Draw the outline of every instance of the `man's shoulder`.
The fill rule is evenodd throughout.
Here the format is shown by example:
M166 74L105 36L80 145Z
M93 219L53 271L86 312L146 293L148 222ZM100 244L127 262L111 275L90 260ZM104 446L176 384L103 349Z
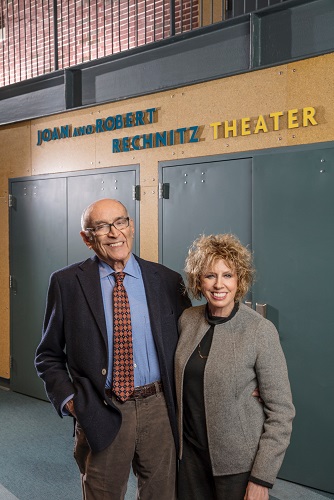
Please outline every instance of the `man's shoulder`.
M98 267L98 264L95 258L96 257L91 257L87 259L86 260L73 263L57 270L52 273L52 276L60 277L63 276L69 276L77 273L79 269L83 270L86 268L94 267Z
M146 260L134 255L142 271L143 272L147 271L148 272L156 272L162 275L178 278L181 277L179 273L173 270L162 264L151 261Z

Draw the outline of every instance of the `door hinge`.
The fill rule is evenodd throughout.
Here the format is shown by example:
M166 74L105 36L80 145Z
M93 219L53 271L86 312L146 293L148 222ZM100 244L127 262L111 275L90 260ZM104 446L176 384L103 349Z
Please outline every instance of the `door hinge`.
M16 295L17 285L16 281L14 277L10 275L9 278L9 287L11 291L12 289L13 294Z
M13 206L14 198L13 200L13 196L14 195L10 194L8 196L8 206L11 207Z
M9 361L10 367L12 370L13 366L13 358L10 354Z
M133 200L140 201L140 185L133 185L132 194L132 196Z
M16 296L16 281L12 275L10 275L9 278L9 287L14 293Z
M170 184L168 183L159 183L159 199L169 199Z

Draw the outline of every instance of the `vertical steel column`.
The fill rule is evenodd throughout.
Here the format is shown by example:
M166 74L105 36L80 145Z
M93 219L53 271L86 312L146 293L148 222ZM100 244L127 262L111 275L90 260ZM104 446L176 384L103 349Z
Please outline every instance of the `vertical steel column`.
M51 14L49 0L48 1L48 7L47 5L48 13L48 55L48 71L50 72L52 71L51 60L52 59L51 52L52 54L51 45Z
M44 11L45 13L44 6L44 0L42 0L41 5L42 19L42 23L43 41L43 67L42 74L45 74L46 72L45 62L46 58L46 47L45 28L45 24Z
M77 62L77 46L76 42L77 38L77 4L76 0L74 2L74 31L75 35L74 40L74 63L76 66Z
M58 58L58 32L57 13L57 0L53 0L53 8L54 28L54 71L58 70L59 69Z
M1 85L5 86L5 46L6 28L7 30L7 38L8 36L8 27L9 26L5 25L4 14L3 0L1 0L1 28L3 36L3 43L1 44L2 48L1 53L2 51L2 80L0 80Z
M89 48L88 53L88 60L91 61L91 5L90 0L88 0L88 44Z
M156 4L155 0L154 0L153 5L153 41L156 41Z
M175 34L175 0L170 0L170 36L174 36Z
M19 55L19 81L21 81L22 75L22 63L21 44L21 29L20 10L20 0L18 0L18 35ZM16 78L16 68L15 71L15 81L17 81Z
M68 32L67 36L68 52L68 66L71 66L71 48L70 29L70 0L67 0L67 22ZM65 63L66 65L66 62Z
M31 2L29 2L29 21L30 30L29 28L30 37L29 35L30 45L30 76L31 78L33 74L32 71L33 52L32 43L32 13Z
M138 47L138 2L135 2L135 46Z
M36 21L35 26L35 45L36 63L36 76L38 76L39 72L39 66L38 47L38 9L37 0L36 0L35 5L35 17Z
M130 45L130 7L129 0L127 0L127 43L127 48L129 51Z
M146 0L144 0L144 34L145 46L147 42L147 9Z
M15 82L15 78L16 58L16 54L15 35L15 6L13 2L12 3L12 31L13 45L12 43L13 51L13 63L14 63L12 67L13 67L13 78L14 78L13 82ZM8 45L9 43L9 37L8 39ZM11 80L9 80L9 83L11 83ZM10 69L9 71L9 76L10 74Z

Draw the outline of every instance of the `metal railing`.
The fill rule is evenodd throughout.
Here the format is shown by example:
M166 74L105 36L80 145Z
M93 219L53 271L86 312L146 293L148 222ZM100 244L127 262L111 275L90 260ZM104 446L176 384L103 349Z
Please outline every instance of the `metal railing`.
M30 0L0 0L0 87L69 67L161 40L272 5L286 1L287 0Z

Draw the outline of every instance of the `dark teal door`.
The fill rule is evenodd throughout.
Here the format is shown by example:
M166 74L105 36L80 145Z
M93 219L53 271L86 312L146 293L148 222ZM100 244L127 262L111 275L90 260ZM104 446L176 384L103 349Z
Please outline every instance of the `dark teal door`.
M138 183L139 167L120 167L111 171L77 172L73 175L57 176L45 176L37 178L14 179L10 181L10 191L13 201L10 211L10 258L11 292L10 300L11 356L12 361L11 376L11 390L42 399L46 398L42 381L37 376L34 366L35 351L41 337L46 295L50 274L54 271L76 261L83 260L91 255L80 236L80 219L83 209L94 200L108 197L118 199L128 207L130 215L135 221L136 231L134 250L139 251L139 217L138 202L133 199L133 186Z
M254 179L253 242L257 278L253 291L253 302L268 303L268 318L276 324L287 360L296 411L291 444L287 452L280 474L281 478L322 490L334 493L334 331L333 301L334 265L334 149L316 149L299 152L254 157L253 170Z
M164 185L167 198L160 199L159 242L159 262L182 273L185 259L190 244L201 234L232 232L236 233L245 245L251 244L252 170L252 158L245 158L236 160L201 161L200 163L184 163L172 165L162 165L160 171L160 179Z
M13 202L10 211L10 262L11 284L10 308L11 348L12 365L11 370L11 389L15 391L45 399L45 394L42 382L37 377L34 364L35 350L41 335L41 330L44 312L46 292L50 273L55 269L63 267L67 264L67 233L66 178L54 178L52 179L16 180L11 185L11 191Z
M333 424L334 406L334 318L332 314L334 271L333 257L334 237L334 148L306 148L302 150L288 149L270 154L254 154L253 158L233 160L212 159L161 166L160 179L164 184L165 197L160 202L160 223L159 256L161 262L179 271L183 270L185 257L190 243L201 233L234 232L244 244L252 244L257 275L252 294L252 304L267 304L267 317L277 326L288 365L296 412L291 443L280 471L280 478L334 493L334 428Z

